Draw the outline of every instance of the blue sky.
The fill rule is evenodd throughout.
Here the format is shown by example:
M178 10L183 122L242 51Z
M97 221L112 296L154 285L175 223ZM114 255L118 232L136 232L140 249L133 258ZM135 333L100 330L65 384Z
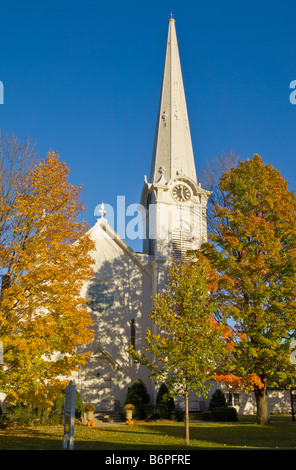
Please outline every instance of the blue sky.
M169 16L172 10L175 19L195 158L198 173L207 160L232 149L243 159L259 152L265 162L274 165L290 183L291 189L296 189L295 159L296 125L296 106L290 103L290 82L296 79L296 1L229 1L141 1L55 0L10 0L0 2L0 80L3 84L5 101L0 107L0 128L35 143L41 158L51 149L56 150L71 169L70 180L73 184L83 185L82 199L87 208L85 217L91 226L95 223L94 208L103 201L115 206L118 194L126 196L126 205L139 202L145 174L149 175L165 51Z

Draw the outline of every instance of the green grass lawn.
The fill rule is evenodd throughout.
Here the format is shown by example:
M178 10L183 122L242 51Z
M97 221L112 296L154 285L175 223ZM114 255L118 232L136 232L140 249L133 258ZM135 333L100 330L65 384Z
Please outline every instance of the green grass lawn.
M241 449L263 450L270 449L296 449L296 422L292 421L291 416L282 416L271 416L272 423L267 426L259 426L254 424L254 417L241 417L237 423L214 423L206 422L190 425L190 450ZM147 423L142 422L131 426L113 426L91 427L75 425L75 449L80 450L146 450L150 451L165 450L176 450L189 449L184 444L184 423L154 422ZM0 430L0 450L62 450L63 426L45 426L43 427Z

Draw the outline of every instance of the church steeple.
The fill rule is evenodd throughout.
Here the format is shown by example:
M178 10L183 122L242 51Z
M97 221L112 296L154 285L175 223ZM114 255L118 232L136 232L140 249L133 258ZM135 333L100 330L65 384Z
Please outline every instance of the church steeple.
M176 259L185 259L189 250L198 249L205 240L207 235L206 220L206 209L209 193L197 183L196 173L182 75L174 19L170 17L165 62L155 137L150 179L148 183L146 176L140 202L145 208L145 237L143 241L143 252L153 256L156 264L169 263ZM155 264L154 273L157 278L158 272ZM155 279L155 286L159 284Z
M156 183L161 176L168 181L180 174L188 177L196 183L196 173L191 138L188 116L181 69L177 39L174 19L170 17L164 70L155 137L151 170L150 179L150 183Z

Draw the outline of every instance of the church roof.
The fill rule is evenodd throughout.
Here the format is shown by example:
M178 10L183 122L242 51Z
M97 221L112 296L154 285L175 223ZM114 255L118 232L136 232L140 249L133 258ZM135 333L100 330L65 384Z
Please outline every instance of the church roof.
M166 53L158 115L155 137L151 170L150 183L155 183L161 178L167 180L174 178L179 174L187 176L192 180L196 182L196 173L187 109L178 46L174 19L170 17Z

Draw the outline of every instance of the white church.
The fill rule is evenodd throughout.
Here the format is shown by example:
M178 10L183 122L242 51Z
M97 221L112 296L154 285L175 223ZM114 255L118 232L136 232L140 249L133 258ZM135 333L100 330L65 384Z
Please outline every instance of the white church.
M152 298L162 289L167 269L171 264L185 258L187 249L197 249L207 238L206 210L207 203L210 193L199 184L197 179L179 55L174 18L170 18L169 25L165 61L149 181L145 176L142 193L139 197L145 230L142 253L135 252L128 245L114 230L108 221L108 215L101 209L101 216L89 232L95 243L94 259L95 265L95 274L83 288L83 295L87 300L93 319L96 336L93 342L86 347L91 353L88 363L80 369L75 381L84 403L92 402L96 407L96 411L109 412L122 411L128 389L139 377L145 384L151 397L151 403L155 402L157 390L149 376L150 372L147 367L135 363L127 351L132 344L138 351L143 347L147 328L154 327L148 317L152 304ZM242 392L228 393L227 398L232 406L236 407L239 413L256 413L255 398ZM270 412L291 412L288 392L276 391L269 394ZM190 396L189 409L194 412L207 410L210 397L218 386L214 384L208 397L197 397L193 392Z

